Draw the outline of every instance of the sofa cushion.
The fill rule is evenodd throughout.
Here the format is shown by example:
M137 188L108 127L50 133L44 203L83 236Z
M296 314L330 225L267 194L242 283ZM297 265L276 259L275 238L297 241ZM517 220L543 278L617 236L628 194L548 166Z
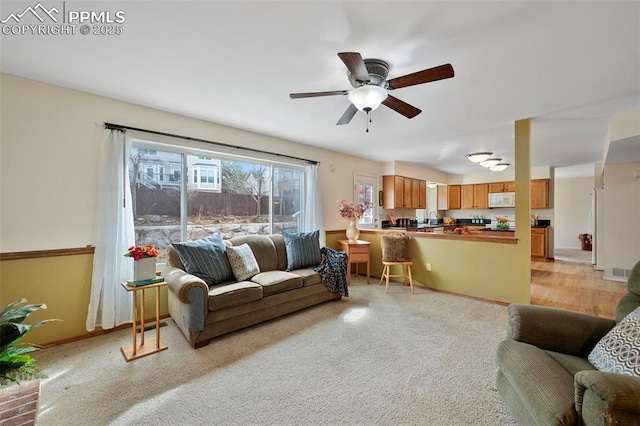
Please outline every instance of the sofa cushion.
M208 297L208 305L209 311L215 311L259 300L263 297L263 291L260 285L247 281L235 283L230 283L211 286Z
M320 274L312 269L297 269L289 272L299 276L303 279L303 286L305 287L319 284L322 282Z
M256 259L249 245L245 243L241 245L232 247L227 247L227 256L234 275L237 281L243 281L249 279L261 271L260 270Z
M600 371L630 375L640 377L640 306L628 315L598 342L587 358Z
M172 243L184 267L185 271L202 279L210 285L226 281L233 278L233 273L226 254L226 246L223 241L221 233L217 233L208 237L199 240L183 242Z
M319 230L306 233L292 233L285 231L282 232L285 241L287 260L287 271L315 266L319 264L321 259L319 240Z
M263 288L263 293L264 297L270 295L302 287L303 283L303 279L298 275L288 272L275 270L277 271L271 271L263 272L253 276L252 281L262 286Z
M497 351L497 362L500 370L529 411L536 424L555 425L575 424L580 420L574 404L574 376L544 351L532 345L512 340L505 340L499 343Z
M263 272L277 269L277 258L278 254L274 243L271 238L265 235L246 235L232 238L230 241L233 246L239 246L246 243L251 249L261 271Z

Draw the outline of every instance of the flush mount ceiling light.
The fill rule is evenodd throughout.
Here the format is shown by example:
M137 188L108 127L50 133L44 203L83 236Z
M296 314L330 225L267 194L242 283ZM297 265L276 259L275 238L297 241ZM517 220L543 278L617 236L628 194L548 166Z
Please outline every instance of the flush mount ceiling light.
M437 183L435 182L427 182L427 187L432 189L437 187Z
M478 163L483 167L489 168L498 164L503 160L500 158L490 158Z
M488 168L492 171L497 172L505 170L510 164L508 163L498 163Z
M466 155L465 157L471 161L475 163L479 163L484 161L490 158L492 154L491 152L477 152L479 153L474 153Z
M388 96L387 91L382 87L374 85L364 85L350 91L348 95L349 100L359 111L369 112L377 109L380 105Z

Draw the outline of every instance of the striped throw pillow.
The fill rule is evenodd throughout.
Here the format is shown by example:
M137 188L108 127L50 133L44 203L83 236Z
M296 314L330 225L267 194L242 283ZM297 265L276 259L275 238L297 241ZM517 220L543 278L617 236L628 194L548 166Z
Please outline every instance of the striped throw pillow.
M284 231L282 233L284 237L287 259L287 271L311 267L320 264L321 260L321 256L319 240L319 230L306 233L292 233Z
M226 246L223 241L221 233L219 232L211 236L199 240L184 242L172 243L178 254L185 268L185 271L202 279L209 285L211 285L233 279L233 273L226 254Z

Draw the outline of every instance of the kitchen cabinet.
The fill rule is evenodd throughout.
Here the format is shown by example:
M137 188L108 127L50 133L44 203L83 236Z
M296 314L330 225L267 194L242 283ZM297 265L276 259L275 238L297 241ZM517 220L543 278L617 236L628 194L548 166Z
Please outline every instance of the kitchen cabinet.
M461 185L461 209L467 210L468 209L473 209L475 205L474 194L474 185Z
M461 209L462 204L461 195L461 185L439 185L437 188L437 210L450 210Z
M488 209L488 193L489 191L488 184L474 184L474 191L475 209Z
M388 209L405 208L410 209L426 208L426 181L418 179L394 175L385 175L383 178L383 208Z
M489 184L470 184L461 186L461 209L488 209L488 200Z
M547 248L548 232L548 228L547 227L543 228L531 228L531 257L546 258L548 255Z
M549 209L549 179L538 179L531 181L531 191L530 195L531 199L530 209Z
M487 184L489 185L488 192L490 193L513 192L515 192L515 181L511 181L507 182L497 182Z
M419 187L418 208L421 209L426 209L427 207L427 182L424 180L419 180Z

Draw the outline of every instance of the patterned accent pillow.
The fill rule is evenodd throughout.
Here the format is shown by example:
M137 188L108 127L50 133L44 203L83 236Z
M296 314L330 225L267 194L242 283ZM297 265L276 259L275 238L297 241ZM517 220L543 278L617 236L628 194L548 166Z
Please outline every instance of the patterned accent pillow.
M282 231L284 237L287 259L287 266L286 271L316 266L321 263L321 256L319 240L319 230L306 233L293 233Z
M591 352L588 357L589 362L595 366L598 370L608 372L623 374L640 377L640 306L628 315L601 339Z
M259 266L255 257L249 245L245 243L239 246L231 246L227 247L227 256L234 275L237 281L243 281L251 278L260 272Z
M202 279L210 285L226 281L233 278L233 273L226 255L226 246L222 238L222 233L218 233L202 239L193 241L173 243L172 244L185 268L185 271Z
M409 262L411 260L408 254L408 244L409 236L389 235L382 235L383 255L382 262Z

